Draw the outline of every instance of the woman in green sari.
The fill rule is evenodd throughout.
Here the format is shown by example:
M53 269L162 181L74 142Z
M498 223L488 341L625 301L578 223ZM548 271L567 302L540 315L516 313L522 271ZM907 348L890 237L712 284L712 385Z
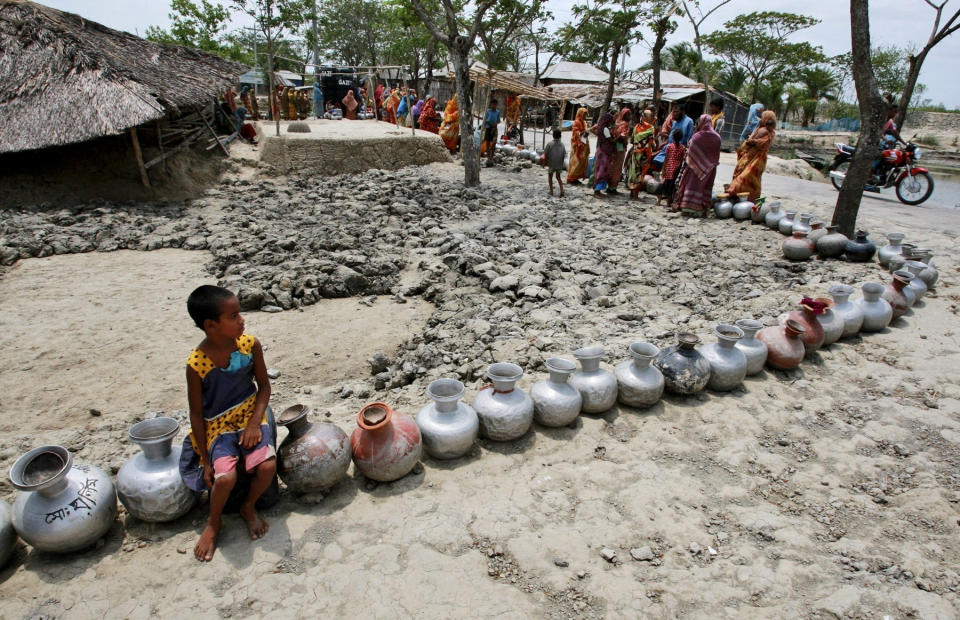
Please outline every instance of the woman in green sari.
M656 149L654 118L652 110L648 108L643 113L639 121L634 128L631 139L632 147L626 167L627 179L627 184L630 190L631 200L639 200L639 194L644 186L644 177L650 168L651 162Z

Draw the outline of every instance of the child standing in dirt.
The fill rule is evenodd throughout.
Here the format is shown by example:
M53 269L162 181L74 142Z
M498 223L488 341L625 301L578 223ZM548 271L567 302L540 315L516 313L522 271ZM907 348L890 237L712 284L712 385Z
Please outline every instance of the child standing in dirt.
M668 208L672 208L677 179L686 154L686 147L681 144L683 137L683 131L680 129L675 129L671 135L671 141L666 148L664 161L661 176L662 181L658 195L657 205L660 205L662 199L666 198Z
M186 375L191 426L190 436L185 441L180 464L181 476L188 487L198 492L209 490L210 511L206 526L194 548L195 557L202 562L212 560L221 524L222 512L238 479L238 467L242 466L252 478L239 512L246 522L251 539L258 539L266 533L269 525L255 512L255 503L273 482L276 474L275 437L265 417L271 391L261 345L257 339L244 332L244 322L237 297L226 288L204 285L193 291L187 301L188 311L196 326L204 331L205 337L187 360Z
M554 196L553 183L554 176L559 187L559 196L564 198L564 189L560 174L565 171L564 160L566 156L566 149L561 141L562 133L561 129L554 129L553 134L553 141L546 146L544 152L545 163L548 170L549 195Z

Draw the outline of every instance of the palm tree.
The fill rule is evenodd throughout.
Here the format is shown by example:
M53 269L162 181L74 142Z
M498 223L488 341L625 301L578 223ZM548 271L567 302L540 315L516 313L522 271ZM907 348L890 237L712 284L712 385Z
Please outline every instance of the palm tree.
M732 65L727 65L720 70L718 75L713 81L716 88L734 94L739 94L746 83L748 78L746 71L738 66Z
M815 120L816 110L821 98L834 99L838 81L834 73L822 67L815 66L802 70L799 74L799 81L803 86L805 96L802 105L803 117L802 126L806 127Z
M688 42L684 41L665 48L662 62L664 69L678 72L686 76L694 76L699 74L699 56L695 48Z

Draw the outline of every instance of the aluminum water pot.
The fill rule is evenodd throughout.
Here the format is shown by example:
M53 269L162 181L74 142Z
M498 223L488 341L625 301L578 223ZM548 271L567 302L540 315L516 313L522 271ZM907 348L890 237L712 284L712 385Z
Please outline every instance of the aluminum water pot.
M877 253L877 257L878 261L882 266L887 267L890 261L894 256L903 254L903 247L902 243L905 238L905 234L897 232L887 234L888 244L880 247Z
M891 305L881 297L885 289L884 285L874 282L870 282L862 285L863 296L855 302L861 311L864 318L861 328L862 332L874 332L883 330L889 325L893 317L893 310Z
M427 396L433 401L418 412L416 420L421 432L425 451L431 456L438 459L452 459L461 457L471 450L478 436L479 430L479 420L476 412L471 406L461 401L466 391L463 383L458 380L450 378L442 378L432 381L427 388Z
M141 452L128 459L118 472L116 485L119 499L129 513L140 520L148 522L165 522L174 520L186 514L193 506L197 495L185 485L180 475L179 466L181 446L173 446L172 442L180 430L180 423L172 417L158 417L133 424L128 433L129 439L140 446Z
M646 408L654 405L659 401L664 390L664 378L659 369L650 364L660 352L659 348L649 342L634 342L628 348L631 359L616 366L615 373L618 384L618 401L627 406L637 408Z
M743 352L735 347L736 343L744 336L743 331L736 326L722 324L715 327L714 331L718 342L705 344L699 348L699 352L710 363L710 375L707 388L716 391L731 391L742 385L747 371L747 359Z
M742 221L743 220L751 219L755 203L748 198L748 194L744 193L738 195L739 201L733 204L732 214L734 219Z
M927 265L917 260L907 260L904 264L904 268L915 277L910 280L909 287L916 295L916 302L924 297L928 290L927 284L922 278L922 273Z
M767 357L767 348L765 344L756 338L756 335L763 326L762 322L754 319L740 319L735 322L735 325L740 328L744 336L735 342L735 347L743 353L747 361L746 375L749 376L759 373L763 368Z
M604 369L600 368L600 362L604 354L604 348L597 346L591 346L578 349L572 353L580 363L581 369L572 375L570 382L580 393L583 401L582 411L586 413L602 413L612 408L617 401L617 380L613 373Z
M549 375L547 379L536 383L530 388L530 396L534 403L534 418L540 424L550 427L558 427L565 426L574 422L580 413L582 405L582 398L578 390L569 383L569 378L576 368L574 363L562 358L548 358L545 363Z
M516 439L526 434L532 424L534 416L534 404L530 396L515 386L524 373L521 367L515 364L502 362L489 365L486 374L493 384L480 390L474 399L473 406L479 418L482 436L495 441L508 441Z
M853 288L849 285L841 284L831 286L828 290L835 303L832 309L833 313L842 319L844 325L841 338L848 338L857 335L862 327L864 316L861 308L856 304L849 301L849 297L853 292Z
M70 451L61 446L49 445L33 449L20 457L12 467L9 476L13 486L20 491L13 505L12 519L15 530L23 540L38 550L51 553L68 553L89 547L106 534L114 522L117 512L117 493L110 478L103 470L91 465L74 463Z

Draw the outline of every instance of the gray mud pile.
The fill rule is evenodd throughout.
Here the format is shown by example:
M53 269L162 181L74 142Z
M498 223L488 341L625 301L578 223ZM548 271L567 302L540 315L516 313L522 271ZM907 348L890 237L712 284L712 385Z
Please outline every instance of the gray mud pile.
M102 203L61 210L40 209L0 211L0 259L6 266L24 257L97 250L179 248L212 252L211 272L220 284L237 292L244 310L286 311L332 297L392 295L395 302L419 294L438 306L424 333L412 335L394 360L375 369L374 389L404 386L423 376L454 375L466 381L478 378L493 361L512 361L535 371L550 354L564 354L588 342L606 346L609 361L622 358L626 345L641 338L666 347L680 331L691 331L708 340L713 324L750 316L772 323L805 295L825 295L827 281L857 284L876 274L876 267L839 261L792 263L778 259L782 236L760 225L722 220L687 220L646 202L596 201L574 187L562 201L515 182L464 189L458 181L438 180L425 169L326 177L299 176L267 181L228 180L189 205L132 207ZM400 272L415 271L412 284L401 284Z

